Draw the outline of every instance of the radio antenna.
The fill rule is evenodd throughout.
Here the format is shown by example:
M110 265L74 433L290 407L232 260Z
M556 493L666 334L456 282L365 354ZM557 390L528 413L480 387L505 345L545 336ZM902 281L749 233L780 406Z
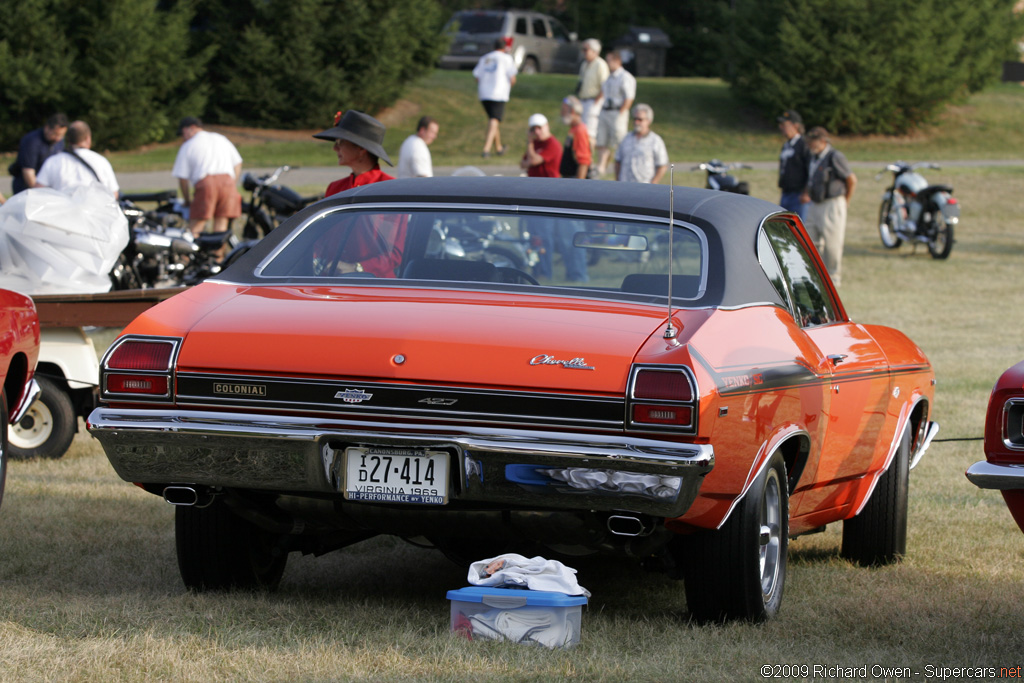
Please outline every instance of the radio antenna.
M670 182L669 203L669 250L668 273L668 322L664 333L663 338L668 339L676 339L677 333L672 321L672 295L673 273L674 249L674 164L670 164L669 169Z

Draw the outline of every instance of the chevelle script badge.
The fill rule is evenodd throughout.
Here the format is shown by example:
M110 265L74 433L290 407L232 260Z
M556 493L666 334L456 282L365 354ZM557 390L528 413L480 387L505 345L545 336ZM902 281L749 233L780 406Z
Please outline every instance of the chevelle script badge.
M531 359L529 365L559 365L567 369L595 370L595 368L587 364L584 358L578 357L568 360L559 360L550 355L544 354L539 354Z
M213 383L213 394L240 396L267 396L267 387L263 385L243 384L233 383Z
M360 403L368 400L372 398L372 394L366 392L360 389L348 389L337 392L334 397L342 399L345 403Z

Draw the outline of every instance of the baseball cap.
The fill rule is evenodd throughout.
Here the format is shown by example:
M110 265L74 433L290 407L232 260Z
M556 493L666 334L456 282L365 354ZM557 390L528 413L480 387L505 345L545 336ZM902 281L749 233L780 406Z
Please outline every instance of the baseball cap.
M548 120L542 113L536 113L531 115L528 121L528 128L532 128L536 126L544 126L548 125Z
M803 124L802 118L799 113L794 110L786 110L777 118L777 122L781 123L785 121L789 121L795 124Z

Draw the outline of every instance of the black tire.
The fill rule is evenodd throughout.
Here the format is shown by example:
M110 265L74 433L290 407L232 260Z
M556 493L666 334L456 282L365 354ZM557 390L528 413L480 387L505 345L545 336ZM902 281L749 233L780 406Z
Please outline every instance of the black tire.
M677 539L678 558L682 566L687 603L691 616L702 623L728 620L764 621L777 615L781 604L786 573L788 546L788 494L786 470L781 454L776 452L721 528Z
M18 424L10 426L8 438L10 457L17 460L36 458L59 459L66 453L70 446L77 429L77 419L70 396L59 384L48 378L37 376L36 378L41 392L39 398Z
M7 433L7 429L5 428L0 431L0 505L2 505L6 480L9 451ZM0 389L0 425L7 426L8 420L8 410L6 400L6 394Z
M884 247L888 249L895 249L902 245L902 239L897 235L895 223L892 213L894 198L890 192L890 196L883 199L879 212L878 224L881 241Z
M288 553L277 542L279 537L262 530L233 513L219 496L206 508L177 506L175 518L176 549L180 574L187 589L198 591L213 591L234 589L251 590L276 590L284 571Z
M904 432L890 467L882 474L869 500L859 515L844 521L841 553L843 557L863 566L878 566L898 562L906 551L909 467L911 438L909 429Z
M929 232L930 239L928 243L929 252L934 259L946 259L950 255L954 242L954 230L953 225L947 222L945 217L939 209L933 212L933 222Z
M529 56L524 59L521 69L519 69L519 73L523 75L531 75L540 73L540 69L539 64L536 58L531 56Z
M275 227L273 222L269 215L262 209L257 209L254 213L250 213L247 203L243 203L243 215L248 216L242 231L242 238L246 240L260 239L268 234Z

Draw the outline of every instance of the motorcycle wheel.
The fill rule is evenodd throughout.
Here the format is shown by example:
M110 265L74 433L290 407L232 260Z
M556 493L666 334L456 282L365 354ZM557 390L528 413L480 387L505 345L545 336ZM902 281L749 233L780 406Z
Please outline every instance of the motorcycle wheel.
M954 239L953 234L954 230L952 224L948 223L941 211L935 211L933 214L933 220L931 228L928 233L930 238L928 242L928 246L929 252L934 259L947 259L953 247Z
M890 196L883 200L880 207L878 223L881 241L884 247L888 249L895 249L902 245L902 240L897 234L894 210L899 208L894 206L894 198Z

